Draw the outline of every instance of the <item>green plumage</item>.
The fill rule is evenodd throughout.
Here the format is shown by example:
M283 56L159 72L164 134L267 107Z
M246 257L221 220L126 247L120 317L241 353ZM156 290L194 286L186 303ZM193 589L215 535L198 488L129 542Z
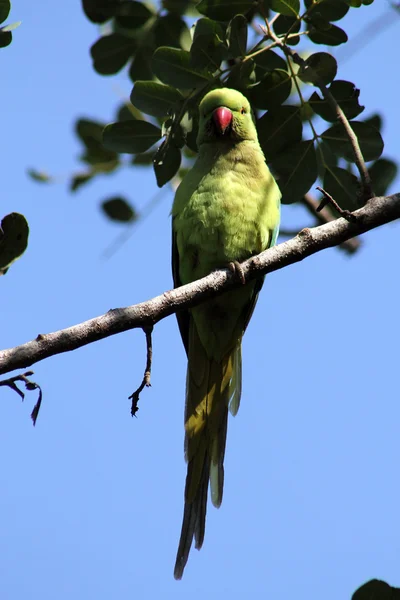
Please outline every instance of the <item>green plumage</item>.
M227 88L210 91L203 99L199 107L200 117L198 140L199 155L193 168L184 178L177 190L172 211L173 223L173 271L175 285L186 284L230 263L240 262L274 244L278 233L280 191L267 166L257 138L257 134L249 103L241 93ZM218 507L222 500L224 471L223 467L229 405L233 415L238 411L241 394L241 340L250 318L262 283L260 279L178 315L178 322L188 357L185 421L185 452L188 468L185 491L185 506L181 537L175 567L175 578L181 579L194 536L197 549L201 547L204 537L208 484L210 480L212 503Z

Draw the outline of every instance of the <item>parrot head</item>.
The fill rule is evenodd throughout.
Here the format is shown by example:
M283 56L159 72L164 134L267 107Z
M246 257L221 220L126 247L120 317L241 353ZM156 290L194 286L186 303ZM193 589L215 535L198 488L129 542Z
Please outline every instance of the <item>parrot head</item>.
M254 119L250 105L247 99L241 93L236 90L225 88L220 88L207 93L202 100L199 107L199 131L197 139L197 145L199 146L204 143L224 140L236 143L245 140L257 141L257 134L255 126Z

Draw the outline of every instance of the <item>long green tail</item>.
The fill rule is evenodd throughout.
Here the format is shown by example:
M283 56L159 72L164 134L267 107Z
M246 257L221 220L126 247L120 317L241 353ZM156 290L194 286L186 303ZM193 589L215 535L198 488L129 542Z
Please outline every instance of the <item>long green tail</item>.
M174 573L175 579L181 579L187 562L192 542L194 537L196 549L201 549L204 540L208 487L210 481L212 503L218 508L222 502L224 478L224 460L227 430L228 408L230 403L231 412L235 415L239 407L241 390L241 351L240 342L219 361L209 358L199 338L194 321L190 324L188 359L185 419L185 457L188 463L185 491L185 503L182 527Z

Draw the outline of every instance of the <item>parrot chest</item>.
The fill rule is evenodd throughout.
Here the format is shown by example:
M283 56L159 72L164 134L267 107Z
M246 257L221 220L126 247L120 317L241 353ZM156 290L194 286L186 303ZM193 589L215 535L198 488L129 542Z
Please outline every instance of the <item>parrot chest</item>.
M226 160L216 161L196 182L189 181L193 188L177 190L187 194L186 199L179 211L179 193L174 204L178 204L178 211L174 208L174 223L180 260L180 277L184 284L207 274L214 269L233 261L241 261L252 255L260 252L269 245L272 231L280 220L278 207L279 191L262 156L259 164L254 165L254 161L246 161L241 154L230 157L228 166Z

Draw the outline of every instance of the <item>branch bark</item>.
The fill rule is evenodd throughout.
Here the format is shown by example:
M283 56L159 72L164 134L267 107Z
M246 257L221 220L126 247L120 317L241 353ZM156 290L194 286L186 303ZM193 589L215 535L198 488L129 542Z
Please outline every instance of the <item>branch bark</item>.
M0 351L0 374L26 367L57 354L71 351L104 338L136 328L150 327L162 319L182 309L191 307L202 302L209 297L217 295L242 284L230 269L221 269L199 280L164 293L148 301L124 308L113 309L100 316L68 328L44 335L40 333L36 339L16 347ZM343 218L309 229L303 229L296 237L247 260L241 264L246 282L296 263L324 249L335 246L372 229L400 218L400 193L390 196L370 199L364 207L354 212L356 222L348 222Z

